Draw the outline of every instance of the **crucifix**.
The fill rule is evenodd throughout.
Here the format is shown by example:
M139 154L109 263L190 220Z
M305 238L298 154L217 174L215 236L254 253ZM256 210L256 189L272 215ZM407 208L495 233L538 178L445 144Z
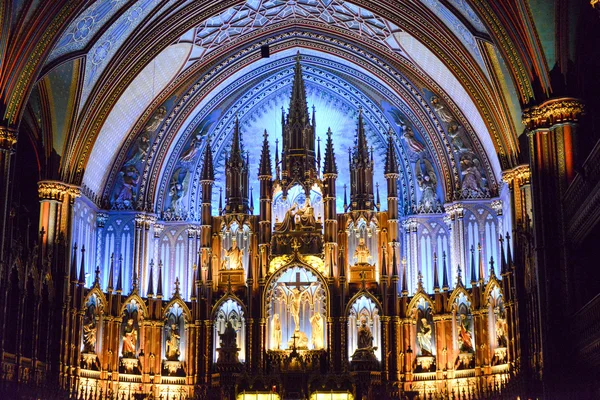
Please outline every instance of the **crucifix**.
M308 296L310 297L310 292L308 292L310 286L316 283L316 282L301 281L300 272L296 272L295 281L282 283L282 288L286 295L285 301L289 311L294 321L295 326L294 331L300 331L300 314L303 297Z

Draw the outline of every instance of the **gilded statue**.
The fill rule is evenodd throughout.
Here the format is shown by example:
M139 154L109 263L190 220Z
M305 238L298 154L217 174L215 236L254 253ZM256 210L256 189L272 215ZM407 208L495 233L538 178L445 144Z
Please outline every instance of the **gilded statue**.
M173 323L170 328L169 336L166 342L166 357L168 361L178 361L180 354L180 335L179 330L177 324Z
M459 350L462 352L466 352L470 353L474 352L473 342L471 333L469 329L469 320L465 314L460 314L460 319L458 323L459 325L458 339L459 345Z
M368 247L365 243L365 239L362 237L359 238L359 243L355 249L353 257L357 265L369 264L370 259L371 257L370 252Z
M272 318L271 333L271 349L279 350L281 346L282 338L281 322L280 319L279 314L275 313Z
M136 354L137 338L138 334L137 330L134 324L134 320L131 318L129 318L124 329L122 354L124 358L135 358Z
M322 349L324 346L324 342L323 337L324 333L323 324L323 318L320 312L316 312L311 316L310 320L312 328L311 341L315 350Z
M97 328L95 318L91 317L89 323L83 325L83 342L84 346L83 353L95 353L96 342L97 334Z
M277 232L287 232L301 230L313 229L316 225L316 221L314 213L314 209L310 204L309 198L307 198L303 207L301 209L296 202L287 210L283 220L278 225L275 230Z
M432 330L431 326L426 318L421 318L419 331L417 334L417 341L421 350L421 355L426 356L432 356Z
M235 239L235 235L232 239L232 244L230 248L225 251L225 259L222 265L222 269L238 270L243 269L243 260L244 250L238 247L236 237Z

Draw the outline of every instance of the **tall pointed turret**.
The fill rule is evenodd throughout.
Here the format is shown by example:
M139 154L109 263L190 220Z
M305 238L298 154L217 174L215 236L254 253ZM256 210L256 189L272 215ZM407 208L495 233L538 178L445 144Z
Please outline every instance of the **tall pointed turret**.
M270 243L271 237L272 203L272 168L267 131L265 129L263 136L263 142L258 173L258 177L260 184L259 220L259 245L265 246ZM259 252L260 256L262 257L264 252ZM257 263L257 265L261 265L261 263Z
M448 278L447 268L446 259L446 254L447 253L443 252L443 277L442 290L447 291L448 291L449 287Z
M248 160L244 157L241 139L241 134L238 116L236 116L231 149L230 150L229 157L226 161L226 204L224 212L227 214L234 213L250 213L249 202Z
M285 197L288 186L295 181L303 185L308 193L313 182L317 177L315 143L315 128L310 119L306 99L306 93L300 61L300 53L296 57L294 73L294 79L288 114L283 122L282 161L282 171L281 182Z
M350 165L351 177L350 210L372 210L375 204L374 199L373 174L374 164L369 152L369 147L367 142L364 124L362 108L359 108L358 122L356 144L352 156Z
M437 253L434 252L433 258L434 266L433 270L434 276L434 283L433 287L435 293L438 293L440 289L439 282L438 260Z
M153 297L154 293L154 285L153 281L154 269L154 261L152 260L150 261L149 272L148 281L147 294L148 298Z
M324 242L328 244L325 250L334 253L337 239L338 227L336 208L337 195L336 194L336 181L338 174L333 144L331 128L328 128L327 135L323 171L324 195L324 217L325 222L324 237ZM333 255L327 255L329 260L333 260Z
M394 240L398 240L399 200L398 199L398 180L400 175L397 164L393 138L394 132L390 129L388 133L388 143L387 148L384 174L387 184L387 189L388 195L387 199L388 207L388 229L390 241Z

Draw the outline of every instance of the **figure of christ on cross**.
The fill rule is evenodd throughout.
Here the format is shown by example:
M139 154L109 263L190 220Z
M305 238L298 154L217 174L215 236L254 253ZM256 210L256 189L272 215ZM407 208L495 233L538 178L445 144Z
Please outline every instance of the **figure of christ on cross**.
M278 286L281 290L282 298L286 305L294 321L294 330L295 332L300 330L300 313L302 305L305 301L308 301L312 309L314 306L314 294L316 291L311 292L311 288L315 288L319 286L319 282L302 282L300 276L300 272L296 272L296 277L295 281L289 282L279 282Z

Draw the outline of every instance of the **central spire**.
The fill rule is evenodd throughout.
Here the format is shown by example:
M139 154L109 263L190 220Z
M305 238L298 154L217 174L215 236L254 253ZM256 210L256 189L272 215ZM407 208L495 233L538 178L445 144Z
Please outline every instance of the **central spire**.
M226 202L225 213L249 213L250 209L248 191L249 191L248 172L248 159L244 157L244 153L241 142L241 135L238 116L236 114L235 124L233 132L233 139L229 156L226 160L225 164L226 170Z
M306 100L306 90L302 72L300 53L298 52L295 58L294 76L289 108L287 116L282 115L282 168L281 185L285 195L291 185L297 183L303 185L307 194L318 175L316 166L314 108L311 123Z

